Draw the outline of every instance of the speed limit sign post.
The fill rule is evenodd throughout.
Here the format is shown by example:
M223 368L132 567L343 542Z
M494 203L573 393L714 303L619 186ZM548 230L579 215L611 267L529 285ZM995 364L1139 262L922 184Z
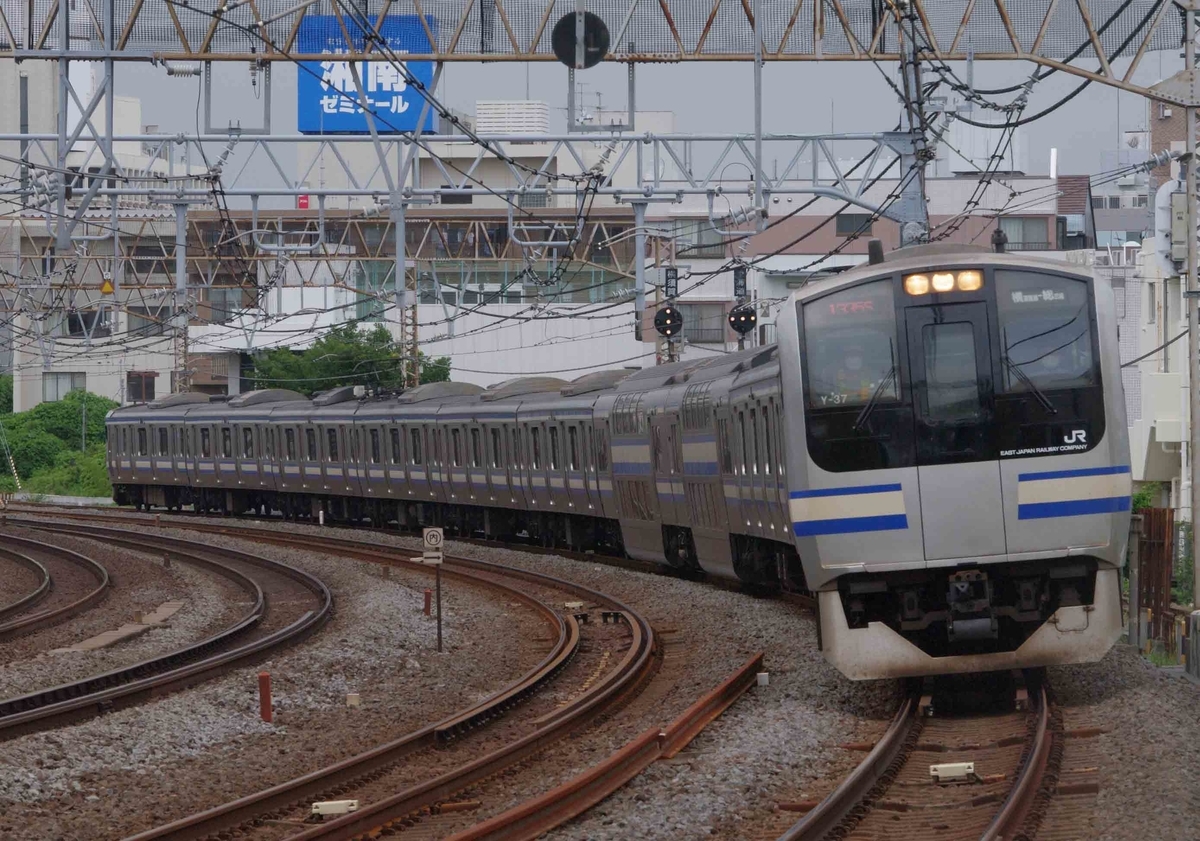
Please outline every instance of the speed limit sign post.
M437 650L440 654L443 650L442 629L441 590L441 568L443 561L443 546L444 536L442 527L423 528L423 563L435 566L436 619L437 627Z

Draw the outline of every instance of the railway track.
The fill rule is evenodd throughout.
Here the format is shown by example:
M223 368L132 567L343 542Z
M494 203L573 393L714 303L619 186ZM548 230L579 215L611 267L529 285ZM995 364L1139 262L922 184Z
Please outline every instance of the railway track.
M461 535L448 535L454 541L490 548L506 548L531 554L557 556L590 563L601 563L638 572L699 581L724 589L737 590L748 586L693 570L685 570L617 555L582 552L563 547L545 546L529 542L504 542L487 538ZM70 507L29 503L9 504L9 511L84 520L110 521L116 516L126 517L132 522L151 523L157 526L184 527L186 523L175 520L162 521L160 513L144 513L127 507ZM396 536L412 534L395 528L371 526L360 523L327 523L322 528L363 532L372 532ZM776 590L768 593L806 610L816 610L816 598L809 592ZM213 515L181 510L168 513L170 517L185 520L212 521ZM237 516L239 522L253 523L257 521L286 522L281 516ZM306 524L317 526L315 521Z
M770 833L780 841L819 841L838 837L866 841L885 838L1000 841L1019 837L1040 821L1049 799L1057 758L1061 753L1061 718L1050 701L1044 682L1038 681L1027 708L1011 712L926 718L919 690L908 693L889 727L867 756L833 791L782 833ZM974 770L948 781L933 778L933 766L970 762ZM792 804L802 810L812 804Z
M20 524L48 532L67 534L143 551L150 549L169 554L172 558L213 571L237 583L251 595L251 607L238 621L208 638L149 659L74 682L38 690L22 696L0 700L0 738L6 738L91 717L208 680L280 648L301 641L324 623L332 612L332 595L323 582L297 569L253 554L171 537L103 527L28 521Z
M40 581L38 587L23 598L0 609L0 642L10 640L66 621L98 603L107 595L111 583L108 570L98 562L66 548L6 533L0 555L34 571Z
M133 836L128 840L222 838L232 832L243 838L265 837L302 841L313 839L371 837L400 830L439 837L457 832L461 838L532 838L591 807L658 758L672 756L751 685L763 661L758 654L669 725L649 729L598 764L567 783L480 823L458 808L492 784L500 773L530 759L554 742L624 705L650 681L656 668L655 633L645 618L610 596L555 577L471 559L448 557L442 574L490 586L535 607L558 631L556 643L536 668L488 700L389 743L272 788ZM606 672L595 669L569 701L530 711L530 717L505 728L483 727L545 686L572 658L587 635L574 615L563 616L529 592L531 588L583 601L608 630L608 639L594 638L611 652L614 632L623 639L618 663ZM375 562L413 567L406 550L335 536L289 535L279 531L190 520L179 527ZM367 804L352 814L315 825L302 823L311 800L351 797L365 792ZM413 774L414 760L441 755L434 763L442 772L395 785Z

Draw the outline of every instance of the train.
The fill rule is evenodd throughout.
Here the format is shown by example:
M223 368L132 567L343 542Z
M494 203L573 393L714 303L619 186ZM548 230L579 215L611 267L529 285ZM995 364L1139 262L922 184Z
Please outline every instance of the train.
M225 399L189 392L114 410L107 417L107 465L118 504L229 515L274 513L290 519L445 527L449 533L612 553L752 585L808 592L815 596L819 645L827 661L851 679L912 677L1098 661L1122 633L1120 581L1128 534L1132 486L1113 292L1106 282L1071 264L981 248L933 244L872 253L865 265L802 285L776 317L776 344L640 369L593 372L570 381L547 376L518 377L486 388L458 382L427 383L395 395L371 395L347 385L308 398L289 390L263 389Z

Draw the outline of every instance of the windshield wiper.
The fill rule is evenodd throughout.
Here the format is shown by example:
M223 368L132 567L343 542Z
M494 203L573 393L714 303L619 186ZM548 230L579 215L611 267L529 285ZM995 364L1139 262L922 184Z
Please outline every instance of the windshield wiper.
M1051 414L1057 414L1058 410L1050 400L1026 373L1021 369L1020 365L1012 361L1008 355L1004 355L1003 360L1008 370L1014 374L1023 385L1025 385L1047 412Z
M863 407L856 419L852 427L852 431L857 432L861 430L870 416L878 402L884 390L896 375L897 371L896 365L894 363L885 376L880 382L865 405Z

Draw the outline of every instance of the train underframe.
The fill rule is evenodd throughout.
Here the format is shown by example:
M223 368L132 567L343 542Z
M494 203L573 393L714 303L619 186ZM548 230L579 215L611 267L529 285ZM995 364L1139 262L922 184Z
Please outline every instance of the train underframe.
M931 569L844 576L837 581L837 589L821 593L822 633L841 652L826 652L832 661L854 661L866 676L912 675L1007 668L1010 662L1027 666L1089 661L1103 655L1121 632L1119 570L1092 557L1065 558L948 569Z
M401 530L415 530L429 526L441 526L450 536L477 537L625 557L626 553L618 520L572 514L420 501L235 489L156 485L114 485L114 501L148 511L156 507L178 512L189 505L198 513L223 516L266 516L277 514L290 521L366 524L380 528L393 526ZM757 587L805 591L803 568L793 545L737 534L730 536L734 570L740 582ZM690 527L662 525L664 563L682 574L703 573Z

